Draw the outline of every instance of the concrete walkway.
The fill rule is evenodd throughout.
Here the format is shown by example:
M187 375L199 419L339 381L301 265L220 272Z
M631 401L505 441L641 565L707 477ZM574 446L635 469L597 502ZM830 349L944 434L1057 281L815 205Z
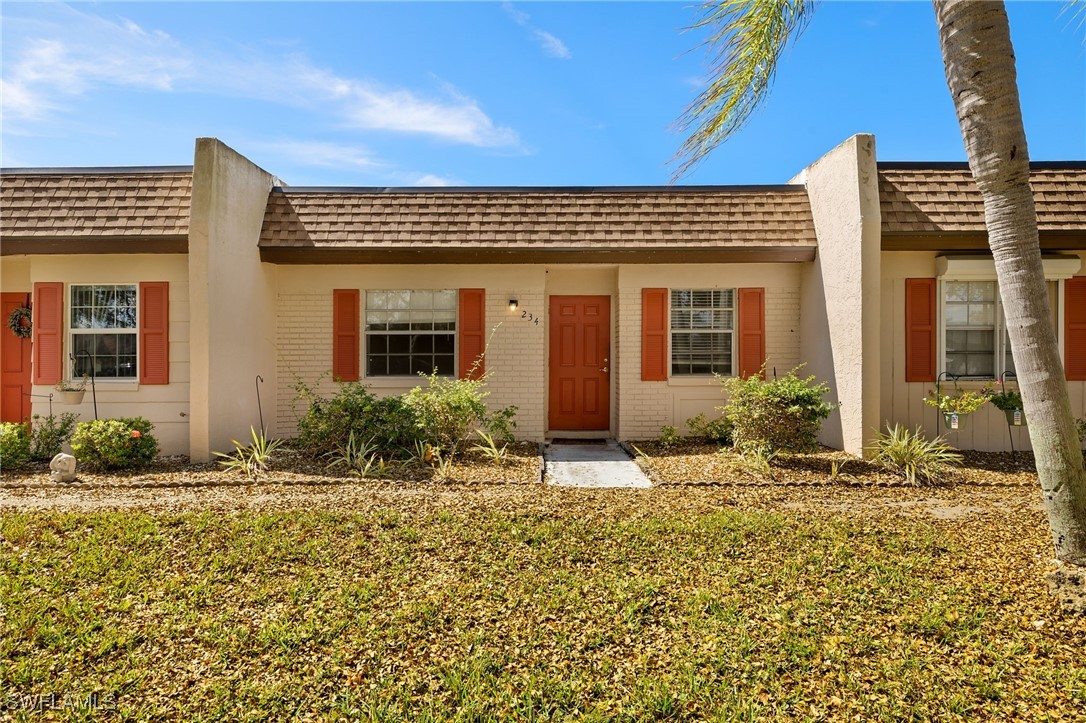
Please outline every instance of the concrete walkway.
M631 458L611 439L605 444L547 444L544 449L545 481L554 485L596 488L651 488L651 482Z

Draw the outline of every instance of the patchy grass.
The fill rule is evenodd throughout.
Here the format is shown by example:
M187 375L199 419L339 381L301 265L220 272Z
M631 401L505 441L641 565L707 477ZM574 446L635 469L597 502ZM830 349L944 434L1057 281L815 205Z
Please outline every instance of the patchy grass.
M1033 491L947 492L946 504L976 512L944 521L913 512L933 500L914 490L820 489L817 496L779 489L726 493L713 489L606 491L535 488L357 487L253 491L183 490L181 510L159 509L158 490L120 492L142 508L84 512L10 509L0 519L0 689L11 695L98 696L116 705L115 716L137 719L263 720L289 718L417 720L946 719L1080 720L1086 713L1086 620L1062 617L1045 594L1041 577L1051 547ZM74 720L92 712L60 711Z

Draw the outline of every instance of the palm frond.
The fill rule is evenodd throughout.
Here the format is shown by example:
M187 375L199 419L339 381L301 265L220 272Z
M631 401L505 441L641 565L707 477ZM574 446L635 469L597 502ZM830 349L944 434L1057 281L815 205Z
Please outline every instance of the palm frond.
M779 60L785 49L799 37L806 28L815 7L813 0L707 0L701 7L698 20L690 30L708 30L709 34L703 43L709 54L707 86L686 109L676 124L678 129L687 136L671 163L678 164L671 178L676 181L698 165L711 151L743 127L766 96L774 78Z

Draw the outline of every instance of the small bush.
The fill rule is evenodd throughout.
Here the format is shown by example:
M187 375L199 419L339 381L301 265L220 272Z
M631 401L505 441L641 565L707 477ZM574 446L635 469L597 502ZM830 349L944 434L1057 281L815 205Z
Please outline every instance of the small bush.
M778 379L764 380L756 375L744 380L738 377L722 378L722 383L730 401L723 407L726 419L732 424L734 444L741 452L753 448L763 454L775 452L807 452L817 447L817 436L822 422L836 406L825 401L824 396L830 391L826 383L815 383L815 377L799 378L795 369Z
M731 445L733 440L733 424L725 415L715 419L710 419L703 413L685 421L692 436L702 439L707 442L720 444ZM724 410L725 406L717 409Z
M24 424L4 422L0 424L0 469L9 470L24 464L30 459L30 437Z
M880 434L875 444L870 449L875 452L875 461L887 468L901 475L912 485L937 483L955 467L960 466L962 462L962 456L946 443L941 436L929 441L923 435L922 429L918 426L913 433L906 427L895 425L885 434Z
M516 407L509 407L491 414L488 410L484 399L490 394L485 388L485 375L479 379L457 379L439 376L435 373L427 377L428 387L416 387L404 395L404 403L414 411L419 437L439 449L443 460L449 462L463 451L478 428L493 431L509 430Z
M32 419L32 428L30 438L30 459L37 461L44 461L51 460L54 456L62 451L62 445L70 440L78 420L78 414L67 412L61 414L59 418L53 414L43 417L35 414Z
M378 398L359 382L342 383L338 393L331 399L321 398L303 384L295 385L301 396L309 401L309 410L298 422L299 444L314 455L332 454L348 446L352 432L357 439L371 440L375 448L387 456L402 456L404 449L412 446L418 434L418 426L414 410L398 396Z
M675 426L669 425L663 425L658 441L659 445L664 449L670 449L679 443L682 440Z
M482 430L477 430L477 433L483 441L472 446L471 450L481 454L495 465L502 466L509 461L508 443L504 444L499 448L495 436Z
M153 460L158 451L156 439L151 435L153 424L141 417L90 421L79 423L72 437L71 446L79 463L92 470L109 470L143 466Z

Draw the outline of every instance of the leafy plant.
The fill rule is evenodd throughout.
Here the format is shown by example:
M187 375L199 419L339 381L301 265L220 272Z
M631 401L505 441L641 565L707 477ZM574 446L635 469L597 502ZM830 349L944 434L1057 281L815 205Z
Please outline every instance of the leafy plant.
M978 391L966 390L961 391L955 390L955 394L951 395L942 393L941 385L937 384L935 389L929 391L929 396L924 398L924 403L936 408L945 413L969 414L976 411L988 401L993 392L989 385Z
M409 463L419 466L439 466L441 459L441 449L421 440L416 440L411 448L407 449L408 459Z
M248 479L253 480L257 479L267 471L272 456L277 448L282 444L282 440L269 440L263 429L258 433L255 428L251 427L252 444L244 445L236 440L230 441L235 447L234 453L226 453L216 452L215 456L221 458L219 464L225 468L242 472Z
M57 391L64 392L72 392L85 391L86 387L89 382L89 376L84 375L82 379L78 381L72 380L60 380L56 383L55 388Z
M664 425L661 429L661 433L658 439L660 446L664 449L670 449L679 443L682 440L676 428L671 425Z
M1012 391L1005 390L989 394L988 398L989 402L1002 411L1024 410L1023 401L1019 391Z
M903 476L910 485L936 483L954 468L961 465L963 459L941 436L929 441L925 438L919 426L913 433L906 427L894 424L886 433L880 433L874 445L869 449L875 453L874 460L887 468Z
M729 445L733 442L734 424L724 415L715 419L710 419L703 413L687 420L686 424L692 436L701 438L708 442ZM726 407L718 407L720 411Z
M482 454L493 463L502 466L509 460L508 450L508 444L505 444L499 449L493 435L483 430L477 430L477 434L482 438L483 442L473 445L471 449Z
M395 465L379 455L379 450L373 439L365 440L355 437L352 430L347 442L330 455L332 460L326 468L331 469L343 468L349 474L362 478L383 476Z
M0 427L0 469L11 469L25 464L30 459L30 438L26 425L12 422L1 422Z
M78 461L89 469L108 470L143 466L153 460L158 451L157 443L151 432L155 426L142 417L99 420L79 423L72 437L71 446Z
M489 413L485 401L489 393L485 388L486 374L477 379L460 379L441 376L435 372L426 377L428 383L426 387L418 386L409 391L403 398L404 402L414 413L419 436L441 450L441 459L448 464L463 451L476 429L492 429L496 419L501 420L497 426L507 425L515 413L515 408L509 407L493 414Z
M316 455L332 454L347 445L351 434L372 441L378 451L389 457L402 454L402 449L410 447L419 436L419 427L413 410L399 396L377 397L362 384L354 382L340 384L338 393L330 399L323 398L300 380L294 386L300 396L309 402L309 408L298 424L300 446Z
M818 434L821 424L837 406L824 400L830 388L824 383L815 383L815 377L799 378L796 374L798 368L777 379L763 380L757 374L745 379L734 377L720 379L730 400L723 408L727 420L732 424L734 444L742 452L752 450L761 455L778 451L803 452L816 448Z
M30 459L37 461L49 460L62 451L62 445L71 438L78 420L78 414L67 412L61 414L59 418L54 413L46 416L36 415L32 417L30 436Z
M756 476L775 479L772 468L772 463L780 453L779 449L774 449L766 445L749 445L741 449L739 456L740 466L747 472Z

